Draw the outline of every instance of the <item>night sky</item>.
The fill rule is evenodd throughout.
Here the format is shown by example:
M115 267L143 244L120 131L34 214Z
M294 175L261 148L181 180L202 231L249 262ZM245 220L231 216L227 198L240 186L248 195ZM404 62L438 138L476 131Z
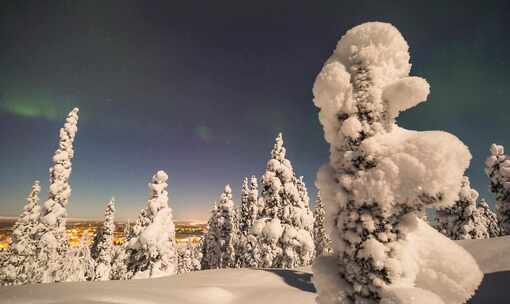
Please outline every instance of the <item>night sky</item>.
M304 175L313 202L315 173L328 157L328 151L312 100L312 82L343 33L351 27L367 21L385 21L395 25L409 43L413 66L411 74L426 78L432 87L428 102L402 114L397 122L405 128L420 130L445 130L456 135L470 148L473 158L468 174L474 187L493 204L495 199L488 191L482 165L490 144L496 142L510 147L510 38L510 1L299 1L2 1L0 15L0 215L17 215L21 211L33 180L38 178L46 190L51 157L56 147L58 130L63 124L66 115L75 105L81 109L71 180L73 192L68 210L71 217L101 217L109 197L116 196L119 218L134 218L147 199L147 183L155 170L162 169L168 172L170 202L177 219L204 219L226 183L231 183L237 202L242 176L262 174L276 135L282 131L289 156L298 175ZM47 197L42 191L41 202Z

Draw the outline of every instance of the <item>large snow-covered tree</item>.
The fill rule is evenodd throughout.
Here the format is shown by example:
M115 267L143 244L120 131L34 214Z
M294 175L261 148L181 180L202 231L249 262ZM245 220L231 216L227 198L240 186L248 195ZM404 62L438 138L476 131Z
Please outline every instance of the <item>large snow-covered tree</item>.
M315 203L315 207L313 212L314 216L314 239L316 254L316 256L328 255L332 255L331 241L325 229L325 213L324 204L321 199L320 192L318 190L316 197Z
M53 165L49 170L49 188L48 199L43 203L40 214L40 224L37 237L38 240L37 253L40 269L37 281L45 283L50 282L59 281L60 268L62 267L62 258L65 254L69 246L66 233L66 219L67 213L66 209L71 193L71 188L69 183L72 167L72 160L74 156L74 152L73 145L77 130L78 116L79 108L75 108L68 114L64 127L60 129L58 146L53 157Z
M315 105L320 108L319 119L323 127L325 139L330 145L330 162L318 172L317 181L326 210L326 229L332 241L334 256L318 258L313 268L319 303L349 304L402 303L464 303L473 294L483 275L472 257L466 251L419 219L417 215L426 207L449 207L457 199L463 175L471 156L467 148L453 135L441 131L416 132L401 128L394 122L399 113L426 100L429 93L429 86L425 79L408 76L411 68L407 43L396 28L386 23L370 22L354 27L345 34L315 80L313 91Z
M314 254L314 247L312 235L313 225L313 215L309 207L309 200L305 185L301 178L297 178L290 161L286 157L286 152L281 132L276 138L271 154L271 159L267 162L266 171L262 177L262 187L261 196L263 200L263 209L260 214L262 218L255 223L254 231L258 236L263 267L288 268L293 268L310 264Z
M501 229L496 215L494 211L492 211L485 199L482 198L479 203L478 210L478 211L482 217L483 220L490 238L495 237L501 236Z
M168 204L167 182L168 176L164 171L158 171L152 178L152 182L148 184L150 191L150 197L145 208L141 210L140 214L131 232L127 245L127 265L128 277L136 279L141 278L149 278L175 274L177 270L177 258L175 238L175 228L172 216L172 211Z
M115 227L114 219L115 209L115 201L113 197L106 206L103 224L96 234L91 249L91 255L95 262L95 275L94 280L104 281L105 280L110 280L111 276L111 269L113 250L113 243Z
M490 154L485 163L485 172L489 179L490 183L490 189L496 196L496 213L501 229L501 233L504 235L510 235L510 156L506 155L504 151L504 147L500 145L492 144L490 148Z
M39 221L40 206L38 205L40 189L39 181L35 181L27 198L23 211L15 222L11 236L11 246L5 253L5 258L0 268L0 284L6 285L15 284L24 284L31 283L37 269L36 254L36 248L37 244L36 237Z
M477 204L478 192L470 187L470 183L468 177L464 176L459 194L459 198L453 206L436 210L436 228L446 236L453 240L472 239L482 239L489 238L489 235L485 220L482 213L478 211Z

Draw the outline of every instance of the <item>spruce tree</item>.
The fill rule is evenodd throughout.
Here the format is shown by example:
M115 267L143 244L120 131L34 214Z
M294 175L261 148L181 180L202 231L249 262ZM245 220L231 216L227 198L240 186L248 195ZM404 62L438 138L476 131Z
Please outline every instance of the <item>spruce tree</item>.
M113 197L106 207L103 225L96 234L91 249L91 255L95 262L95 275L94 279L99 281L110 280L111 274L111 269L113 250L113 243L115 227L114 219L115 207L115 201Z
M252 233L252 228L258 216L258 185L256 176L252 176L248 185L248 180L246 177L243 181L243 185L241 193L241 207L239 243L237 255L239 267L249 267L254 268L259 266L260 260L260 253L257 236Z
M127 263L128 278L149 278L175 274L177 270L177 258L175 238L175 228L172 217L172 211L168 204L168 193L166 192L168 175L163 171L158 171L153 177L149 187L151 194L146 207L142 209L134 227L133 228L127 244Z
M259 214L263 217L256 223L262 262L262 267L291 268L308 265L313 260L314 246L312 237L313 217L308 205L309 200L304 183L301 178L297 178L290 161L286 157L286 151L281 133L278 133L271 154L271 158L266 165L266 171L262 177L262 189L261 196L263 200L263 211Z
M200 244L194 245L189 239L185 246L181 246L178 250L179 259L178 266L178 274L183 273L200 270L201 262L200 264L201 257Z
M40 226L37 237L38 242L37 251L40 272L36 280L44 283L58 281L59 270L62 266L62 258L65 254L69 246L66 233L66 219L67 213L66 209L71 193L71 189L69 182L74 154L73 144L77 130L78 116L78 108L74 108L68 115L65 122L64 127L60 129L58 147L53 157L53 165L49 170L49 193L48 198L42 206L40 216Z
M440 271L444 277L441 292L447 293L455 286L462 286L463 290L453 297L457 299L447 303L462 303L467 301L483 275L467 252L444 238L416 216L425 208L449 207L458 195L462 177L471 157L465 145L453 135L439 131L417 132L399 127L396 122L399 113L425 101L429 93L429 86L424 78L410 76L409 46L398 30L390 24L378 22L368 22L352 28L341 39L316 78L313 89L314 103L320 110L319 119L323 127L325 140L330 144L329 163L321 168L317 175L317 183L328 212L326 223L335 256L318 258L313 268L318 303L388 303L412 298L425 293L438 298L435 292L415 287L417 275L421 268L420 257L412 254L422 249L414 243L405 243L413 235L426 232L430 237L440 241L448 248L426 248L440 254L441 250L457 253L442 258L448 259L453 255L459 254L466 258L455 260L464 267L457 267L457 272L469 269L471 281L456 279L454 285L447 282L463 276L450 276Z
M482 215L477 208L476 203L478 196L478 192L470 187L470 183L468 177L464 177L459 194L459 198L452 207L446 208L438 209L436 213L437 229L446 236L453 240L474 239L482 239L489 238L489 234L487 228L486 223Z
M496 213L501 230L502 235L510 235L510 156L506 155L504 151L504 147L500 145L492 144L490 148L490 154L485 163L485 172L489 179L490 183L490 189L496 196Z
M67 250L64 255L63 260L63 264L59 274L59 281L71 282L88 281L92 280L94 277L95 262L91 255L88 232L87 229L82 236L78 247Z
M223 192L220 197L217 206L215 225L215 232L218 248L219 257L216 265L213 265L213 268L221 268L236 267L236 254L235 250L237 242L238 230L234 203L232 199L232 193L230 185L226 185Z
M36 250L37 244L36 237L39 221L40 206L38 205L40 189L39 181L35 181L29 194L26 200L26 204L22 212L14 224L11 239L12 240L10 248L4 251L5 257L4 261L0 267L0 282L2 285L21 284L26 284L31 283L37 269Z
M332 255L331 241L327 234L325 227L325 214L324 204L321 199L320 192L319 190L316 197L315 206L313 214L314 214L314 240L315 244L316 256L328 255Z
M215 203L208 220L207 230L206 234L203 236L202 251L201 269L215 269L219 263L219 247L217 236L216 234L217 216L216 214L218 210L216 201Z
M479 214L481 215L487 229L488 234L490 238L501 236L501 229L498 222L496 214L491 209L487 203L485 199L481 199L479 203L478 210Z

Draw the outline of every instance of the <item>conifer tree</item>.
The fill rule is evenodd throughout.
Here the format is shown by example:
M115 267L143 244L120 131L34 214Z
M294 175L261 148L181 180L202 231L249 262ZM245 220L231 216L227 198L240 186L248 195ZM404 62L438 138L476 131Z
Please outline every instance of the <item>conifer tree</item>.
M215 223L216 223L214 232L216 237L218 248L219 257L216 265L210 265L214 268L221 268L236 267L236 254L235 250L237 242L238 230L234 203L232 199L232 193L230 185L226 185L222 194L221 195L217 205L216 218Z
M36 237L39 221L40 206L38 205L40 189L39 181L35 181L29 194L26 200L26 204L22 212L14 224L11 239L12 240L10 248L5 251L4 261L0 266L0 282L2 285L21 284L26 284L31 283L37 269L36 254L36 248L37 244Z
M256 176L252 176L248 185L248 178L243 179L243 184L241 198L241 207L239 243L237 255L238 261L238 267L249 267L254 268L259 266L260 260L260 253L257 236L252 233L252 229L254 224L257 219L259 213L258 206L258 185Z
M91 256L89 237L89 233L87 229L82 236L78 247L67 250L63 258L63 263L59 273L58 272L59 281L71 282L88 281L92 280L94 277L95 262Z
M434 230L416 216L425 208L450 207L457 198L462 178L471 156L464 144L453 135L439 131L417 132L398 127L395 120L400 113L426 100L430 90L426 79L410 76L409 46L398 30L390 24L378 22L368 22L352 28L341 39L316 78L313 89L314 103L320 110L319 119L323 127L325 140L330 144L329 163L321 168L317 175L317 186L326 205L326 223L334 253L331 257L321 256L314 265L314 284L317 289L317 302L323 304L354 303L358 304L393 303L411 303L413 299L425 298L434 303L459 303L465 303L476 289L483 275L472 257L463 249ZM426 273L442 277L440 289L433 286L417 286L417 274L426 275L422 270L424 254L441 257L441 269L431 264ZM422 246L419 241L408 241L414 238L441 243L440 247ZM455 263L455 269L449 266ZM447 255L439 255L447 251Z
M105 280L110 280L111 274L111 269L113 250L113 241L115 229L114 217L115 209L115 201L113 197L106 207L103 225L96 234L91 249L91 255L95 262L95 275L94 280L104 281Z
M127 267L128 263L127 247L127 243L123 243L125 244L114 246L112 252L111 279L112 280L125 280L129 279L128 275L128 271Z
M179 257L178 270L178 274L182 273L200 270L200 261L201 257L200 244L194 245L189 239L185 246L180 247L178 250Z
M127 244L127 263L128 278L149 278L175 274L177 270L177 258L175 238L175 228L172 217L172 211L168 204L168 194L166 190L168 175L163 171L158 171L153 177L149 187L151 194L146 207L142 209L134 227L133 228Z
M257 227L254 231L258 232L259 244L263 267L286 268L291 268L308 265L313 260L314 246L312 237L313 217L308 205L308 196L305 185L301 178L297 178L290 162L286 157L286 151L281 133L278 133L271 154L271 158L267 164L266 171L262 178L262 195L264 210L260 213L263 218L257 221Z
M37 253L40 273L37 277L37 280L44 283L58 281L59 269L62 265L62 258L65 254L69 246L66 234L66 219L67 213L66 209L71 193L71 189L69 182L74 154L73 144L77 130L78 116L79 108L75 108L68 114L64 127L60 129L58 147L53 157L53 165L49 170L49 193L48 198L42 206L40 216L40 226L37 237L38 242Z
M477 208L476 203L478 196L478 192L475 190L470 188L470 183L468 177L464 177L459 194L459 198L452 207L444 208L437 210L436 215L436 219L437 223L436 228L446 236L453 240L474 239L482 239L489 238L487 227L482 215Z
M510 235L510 156L506 155L504 151L504 147L500 145L492 144L490 148L490 154L485 163L485 172L489 179L490 183L490 189L496 196L496 213L501 230L502 235Z
M484 221L487 228L488 236L491 238L501 236L501 229L498 222L496 214L491 209L484 198L479 201L478 211Z
M208 221L207 230L206 234L203 236L202 251L201 269L215 269L219 263L219 246L217 237L216 232L217 218L217 214L216 216L218 210L216 201L215 203Z
M315 244L316 256L328 255L332 255L331 242L326 231L325 226L325 213L324 204L321 199L320 192L318 190L316 198L314 212L314 240Z

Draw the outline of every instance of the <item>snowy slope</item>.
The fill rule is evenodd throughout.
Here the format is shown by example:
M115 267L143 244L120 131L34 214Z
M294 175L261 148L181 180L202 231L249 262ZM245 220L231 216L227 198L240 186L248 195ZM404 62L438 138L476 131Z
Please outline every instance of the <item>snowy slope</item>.
M162 303L197 304L234 304L275 303L310 304L314 303L315 289L311 282L311 271L306 269L301 271L277 270L229 269L196 272L156 279L123 281L66 283L7 287L0 287L0 303L11 304L25 303L38 304L46 303L129 304L155 304ZM491 239L462 241L458 242L476 258L486 275L480 288L469 304L486 303L510 303L510 299L505 290L507 283L510 278L510 236Z
M510 236L504 236L506 237L501 237L482 240L468 240L458 241L459 244L472 254L478 263L481 269L485 274L506 271L510 271Z

